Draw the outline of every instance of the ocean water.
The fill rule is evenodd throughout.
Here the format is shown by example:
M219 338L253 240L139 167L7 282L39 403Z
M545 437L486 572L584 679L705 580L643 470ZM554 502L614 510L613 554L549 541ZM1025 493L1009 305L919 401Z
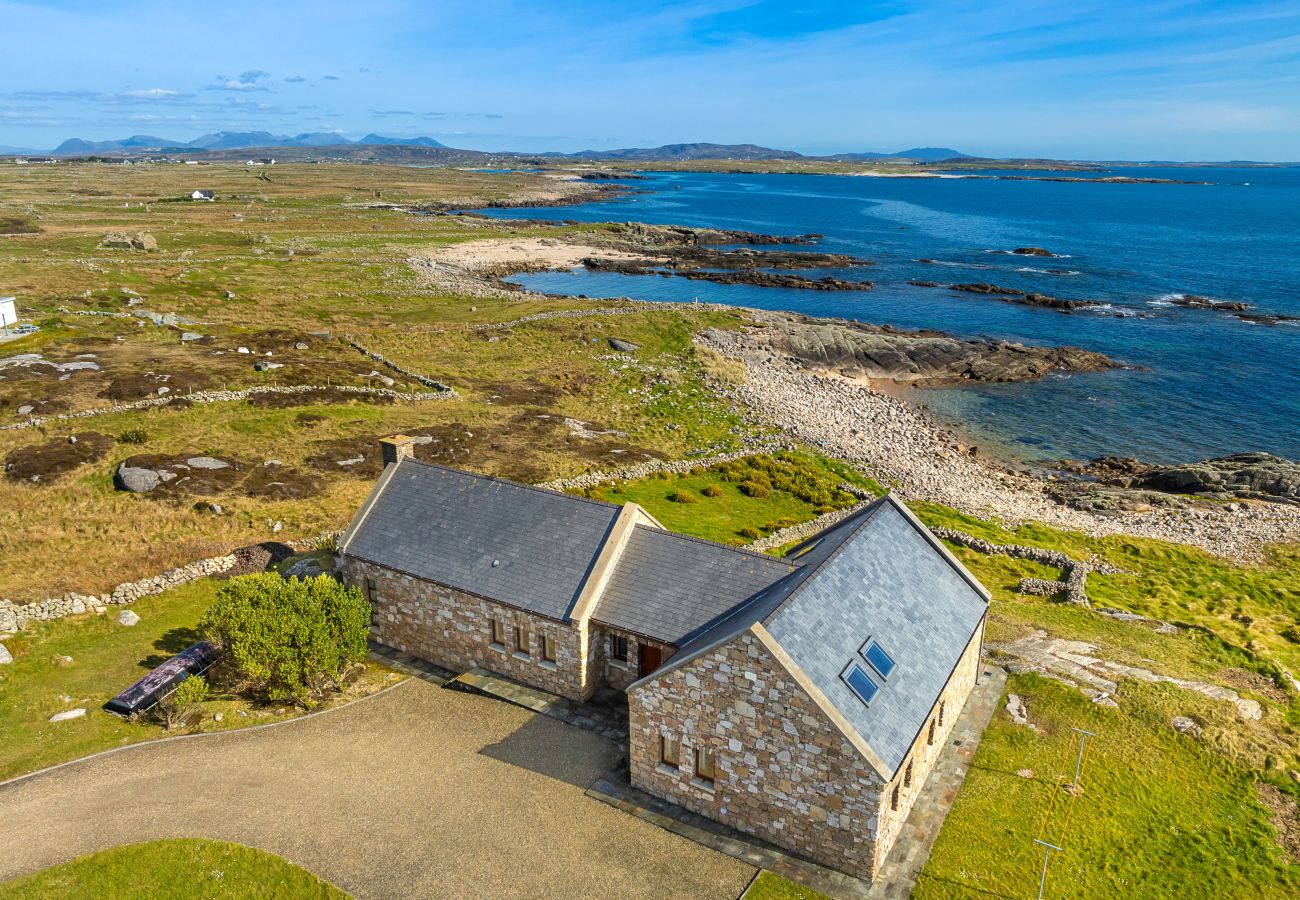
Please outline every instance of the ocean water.
M873 267L826 272L877 283L870 292L812 292L583 271L531 274L513 279L534 289L562 294L672 301L699 300L828 316L1041 344L1070 344L1106 353L1132 369L1046 378L1037 382L917 392L923 403L993 445L1037 461L1121 454L1158 462L1179 462L1256 449L1300 460L1300 322L1272 326L1247 323L1226 312L1174 308L1169 297L1185 293L1252 304L1251 312L1300 316L1300 169L1112 169L1113 174L1209 181L1209 185L1072 183L981 179L647 173L648 180L629 183L635 192L611 202L526 210L529 217L692 225L791 235L814 232L825 235L817 248L875 260ZM907 285L913 279L943 282L983 282L1107 304L1100 310L1068 313L1015 305L982 296ZM1023 246L1045 247L1061 258L1011 256L1007 251ZM520 211L494 210L488 213L510 218Z

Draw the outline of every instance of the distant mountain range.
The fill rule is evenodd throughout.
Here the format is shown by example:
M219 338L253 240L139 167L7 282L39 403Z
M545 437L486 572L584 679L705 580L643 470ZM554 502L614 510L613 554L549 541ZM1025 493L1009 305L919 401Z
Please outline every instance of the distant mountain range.
M223 132L204 135L191 141L180 141L149 135L135 135L121 140L91 141L75 138L67 139L51 152L56 156L76 156L109 153L139 153L152 150L191 151L226 150L285 147L327 147L353 145L415 146L441 148L446 146L430 137L399 138L370 134L355 142L336 132L309 132L292 136L276 135L266 132Z
M172 153L197 153L276 148L404 147L452 149L431 137L392 137L372 133L354 141L337 132L310 132L289 136L260 131L246 132L223 131L204 135L187 142L153 135L133 135L123 139L99 141L70 138L50 152L53 156L126 155L165 151ZM622 161L763 160L827 159L841 161L888 160L893 159L927 163L963 157L959 151L948 148L915 148L894 153L868 152L813 156L751 144L682 143L650 148L629 148L609 150L585 150L574 153L498 154L576 159ZM13 148L14 153L35 152Z
M666 161L726 159L733 160L763 160L830 159L840 161L899 159L924 162L931 162L963 157L961 152L948 148L915 148L894 153L866 152L817 157L750 144L687 143L665 145L655 148L634 148L603 151L587 150L571 154L545 154L557 156L601 160Z

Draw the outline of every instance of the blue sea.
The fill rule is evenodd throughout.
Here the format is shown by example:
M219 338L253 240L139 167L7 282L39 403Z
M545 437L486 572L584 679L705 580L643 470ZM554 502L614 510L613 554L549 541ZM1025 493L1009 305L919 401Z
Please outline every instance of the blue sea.
M526 216L587 221L641 221L793 235L814 232L825 235L816 248L875 260L875 266L824 273L876 282L871 292L812 292L583 271L524 275L513 279L531 288L561 294L671 301L699 300L983 336L1035 344L1069 344L1103 352L1133 368L1014 384L916 392L921 403L984 440L1027 460L1085 459L1113 453L1168 464L1257 449L1300 460L1300 322L1272 325L1250 324L1226 312L1172 307L1169 299L1183 293L1252 304L1251 312L1300 316L1300 169L1139 168L1102 173L1212 182L1208 185L1072 183L991 179L645 173L649 180L626 183L635 191L614 201L528 211ZM982 282L1106 304L1101 309L1069 313L1012 305L986 297L907 285L911 281ZM1046 247L1060 258L1019 257L1006 251L1022 246ZM518 210L494 210L488 214L518 218Z

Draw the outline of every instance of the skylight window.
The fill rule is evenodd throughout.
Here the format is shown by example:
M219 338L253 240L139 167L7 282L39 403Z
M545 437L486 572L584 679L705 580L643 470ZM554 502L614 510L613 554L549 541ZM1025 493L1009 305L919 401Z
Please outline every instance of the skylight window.
M878 692L879 688L871 679L863 668L855 663L851 663L841 676L844 681L855 694L865 705L869 705L871 701Z
M861 652L864 658L879 675L885 679L889 678L896 666L895 660L873 639L867 642Z

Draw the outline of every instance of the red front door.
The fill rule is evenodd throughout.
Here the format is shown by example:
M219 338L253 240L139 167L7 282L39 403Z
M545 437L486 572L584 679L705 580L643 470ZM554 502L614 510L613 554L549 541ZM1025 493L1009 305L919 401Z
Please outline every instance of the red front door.
M639 663L639 676L644 677L655 671L662 663L662 650L658 647L639 643L638 647Z

